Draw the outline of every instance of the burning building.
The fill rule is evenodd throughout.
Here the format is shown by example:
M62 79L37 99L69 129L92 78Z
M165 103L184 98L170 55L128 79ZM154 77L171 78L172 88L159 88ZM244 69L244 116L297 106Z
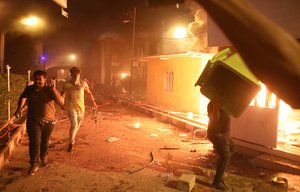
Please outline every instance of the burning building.
M204 39L199 38L193 41L202 45L192 46L185 50L176 53L172 53L165 51L161 55L145 57L148 62L147 66L148 70L147 75L147 101L151 104L159 106L165 106L166 110L171 109L177 113L187 116L193 112L193 118L201 123L207 123L206 112L206 108L208 101L203 95L199 93L199 89L192 87L210 59L215 55L216 51L222 50L226 47L232 47L232 44L225 37L215 24L208 17L207 26L207 32L202 31ZM259 82L260 86L260 90L242 114L236 118L233 118L231 126L231 135L236 140L239 145L253 149L283 156L287 158L299 161L300 149L299 150L300 142L297 137L300 133L300 115L299 110L294 110L288 105L281 100L263 84ZM266 2L256 1L250 1L261 10L266 15L276 22L296 38L300 37L300 26L295 24L295 20L290 18L292 14L296 18L300 18L297 12L291 4L295 4L295 1L285 2L280 1L272 2L272 6ZM194 38L199 34L193 26L199 29L202 29L197 21L202 20L198 17L189 26L190 35ZM289 14L285 13L289 8Z

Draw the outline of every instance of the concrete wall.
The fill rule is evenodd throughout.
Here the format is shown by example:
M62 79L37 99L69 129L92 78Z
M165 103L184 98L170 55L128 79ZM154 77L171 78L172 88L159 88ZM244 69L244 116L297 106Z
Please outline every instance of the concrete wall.
M201 72L201 58L197 57L196 58L188 56L175 56L173 57L169 57L170 60L164 60L157 58L153 58L149 59L148 63L147 82L147 101L152 104L159 105L182 111L188 111L196 113L199 113L200 98L200 94L199 87L193 87L198 78ZM164 77L166 72L173 72L174 76L173 83L173 91L164 91Z
M231 125L231 137L244 141L267 147L276 148L277 144L278 120L278 108L264 108L249 106L241 116L237 118L232 118Z

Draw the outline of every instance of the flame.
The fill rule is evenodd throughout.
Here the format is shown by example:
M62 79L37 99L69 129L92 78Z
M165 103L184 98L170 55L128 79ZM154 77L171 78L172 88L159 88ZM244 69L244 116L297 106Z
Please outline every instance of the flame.
M120 74L121 78L122 79L123 79L129 76L128 73L123 72Z
M276 102L277 98L275 94L272 93L269 101L269 107L275 108L276 106Z
M136 128L140 128L140 122L136 122L138 123L135 123L133 127Z
M267 90L265 85L263 84L261 84L261 89L257 95L256 97L257 99L257 106L260 107L266 107L266 100Z
M280 101L278 117L278 129L282 131L284 135L290 135L296 128L296 127L289 118L290 114L292 110L290 106L283 101Z
M271 93L264 84L260 83L261 87L261 89L255 98L254 98L250 104L252 106L254 106L262 108L275 108L276 106L276 102L277 98L275 94Z
M192 119L193 119L193 112L187 112L187 118Z
M278 126L278 130L281 131L282 135L280 136L288 136L294 133L295 133L299 132L298 127L300 127L300 121L295 120L292 116L293 110L290 106L283 101L281 99L278 103L278 106L276 106L277 104L277 99L276 95L270 92L265 85L261 83L261 90L253 100L250 105L262 108L274 108L278 107Z

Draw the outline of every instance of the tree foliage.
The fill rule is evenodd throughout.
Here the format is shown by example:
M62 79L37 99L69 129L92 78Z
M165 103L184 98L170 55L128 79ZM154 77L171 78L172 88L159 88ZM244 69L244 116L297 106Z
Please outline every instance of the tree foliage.
M10 79L10 92L8 92L7 83L7 74L0 74L0 125L7 120L8 102L10 99L11 111L11 117L16 109L19 96L22 92L24 89L26 85L26 77L21 75L11 74Z

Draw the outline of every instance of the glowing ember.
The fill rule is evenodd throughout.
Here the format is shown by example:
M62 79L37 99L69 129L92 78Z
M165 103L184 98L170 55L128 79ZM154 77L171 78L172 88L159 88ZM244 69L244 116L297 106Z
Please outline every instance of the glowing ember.
M189 112L188 111L187 116L189 119L193 119L193 112Z
M264 84L260 83L261 87L261 89L257 95L252 101L250 105L262 108L275 108L276 106L276 99L277 101L276 95L270 92Z
M257 106L260 107L266 107L266 99L267 91L266 86L262 84L261 87L261 89L257 95Z
M138 123L135 123L133 127L138 129L139 127L140 129L140 122L136 122Z
M277 97L276 99L276 95L270 92L265 85L261 83L261 90L253 100L250 105L262 108L278 108L278 127L279 133L283 133L278 135L281 136L289 136L291 135L299 132L298 128L300 127L300 122L298 119L294 119L292 113L298 113L294 110L287 104L284 101L280 100L279 102Z
M121 78L122 79L123 79L129 76L127 73L122 73L120 74Z

